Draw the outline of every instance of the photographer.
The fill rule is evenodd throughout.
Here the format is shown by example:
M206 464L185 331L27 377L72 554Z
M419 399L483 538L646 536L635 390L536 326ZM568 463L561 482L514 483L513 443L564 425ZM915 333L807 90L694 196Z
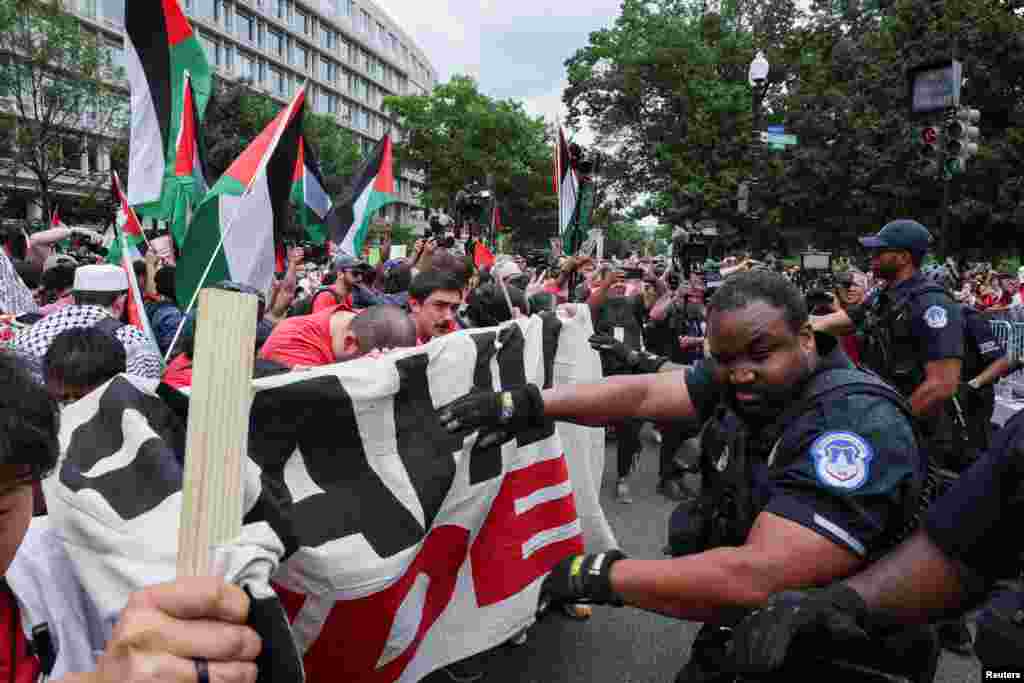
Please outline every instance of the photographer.
M28 239L25 260L41 265L45 264L47 260L54 252L54 245L64 240L72 238L78 238L77 250L100 254L105 254L102 234L90 229L61 226L48 229L32 234Z

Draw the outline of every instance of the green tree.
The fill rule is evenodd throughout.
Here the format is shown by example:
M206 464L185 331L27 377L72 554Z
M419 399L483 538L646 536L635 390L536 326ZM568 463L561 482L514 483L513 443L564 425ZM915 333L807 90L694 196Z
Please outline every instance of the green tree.
M483 188L491 176L503 213L503 222L525 232L516 239L534 239L537 233L553 234L558 210L551 189L551 153L550 138L542 119L528 116L518 102L493 99L479 92L476 82L468 76L454 76L449 82L438 86L430 94L386 97L385 104L403 130L402 141L395 146L397 161L406 167L421 170L425 174L426 186L422 199L426 206L451 208L459 192L475 186Z
M610 166L605 170L612 193L624 204L646 196L648 209L668 222L678 224L687 218L713 218L736 221L736 197L739 183L752 174L753 109L763 105L769 113L786 69L776 69L770 74L768 97L755 99L747 79L749 65L759 47L766 51L773 62L777 43L795 24L797 13L792 0L773 0L765 3L725 1L721 14L704 15L704 4L685 0L624 0L621 13L612 27L591 33L589 44L567 60L569 86L562 96L569 110L569 125L587 124L596 132L598 145L609 151Z
M0 135L5 141L5 154L0 155L0 170L9 176L30 176L40 193L31 200L41 208L44 216L49 216L54 204L54 194L60 184L74 185L77 193L92 196L109 190L109 178L105 173L82 178L79 174L82 157L92 144L112 145L126 134L128 100L122 81L122 70L115 67L106 47L95 33L87 31L77 19L65 11L64 3L59 0L0 0L0 93L5 97L7 114L0 119Z

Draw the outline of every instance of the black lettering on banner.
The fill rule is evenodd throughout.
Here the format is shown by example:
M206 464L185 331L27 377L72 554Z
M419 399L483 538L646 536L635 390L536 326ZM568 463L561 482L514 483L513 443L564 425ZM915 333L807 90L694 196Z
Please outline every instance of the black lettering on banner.
M496 332L488 332L471 336L477 347L477 358L474 374L473 391L494 392L493 375L491 368L491 362L496 353L495 344ZM501 445L497 445L484 449L479 449L472 452L469 467L469 479L472 486L492 479L500 475L502 471Z
M325 376L258 392L253 403L249 446L250 456L263 470L263 494L245 521L267 521L286 545L286 558L300 546L317 547L327 542L360 534L380 557L390 557L418 543L425 535L424 527L394 495L369 465L356 420L352 400L337 377ZM296 448L301 452L309 478L324 491L294 503L284 481L284 468ZM409 471L418 495L422 487L416 485L416 473Z
M181 490L183 475L182 465L185 446L185 426L158 398L140 391L127 379L115 377L100 398L97 413L73 432L59 475L61 483L75 493L85 489L96 490L123 520L132 520L152 510L173 494ZM97 476L85 476L96 464L120 451L124 445L123 418L127 410L139 411L156 434L142 443L128 465Z
M502 330L500 337L501 347L498 353L498 363L502 387L507 389L527 384L524 355L525 341L521 328L517 325L510 325ZM543 316L544 324L542 336L543 359L545 375L543 388L550 388L553 383L553 373L554 361L561 325L556 316ZM516 442L520 448L552 436L555 430L554 421L546 420L544 426L516 433Z

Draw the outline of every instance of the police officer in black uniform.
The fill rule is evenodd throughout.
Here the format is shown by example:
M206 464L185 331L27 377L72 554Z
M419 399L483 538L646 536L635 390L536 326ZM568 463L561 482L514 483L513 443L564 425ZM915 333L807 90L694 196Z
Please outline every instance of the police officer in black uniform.
M1024 537L1018 528L1024 516L1024 412L1019 412L994 436L992 446L926 514L922 528L888 555L858 574L823 589L784 592L772 597L765 608L752 614L735 629L730 665L736 671L758 674L786 667L787 654L793 661L810 657L802 643L824 640L849 644L864 640L876 627L893 623L920 623L955 612L967 612L989 595L998 581L1024 577ZM1024 680L1024 594L1018 588L997 593L979 618L975 650L983 669L981 680Z
M934 467L938 468L935 476L947 484L971 462L971 450L965 440L966 418L956 399L965 355L965 329L962 306L953 300L944 288L923 275L920 268L932 237L924 226L913 220L899 219L886 224L877 235L861 238L860 243L871 251L871 269L885 284L871 294L865 304L815 319L815 329L841 335L861 331L863 341L861 363L886 380L908 399L924 439L923 447ZM963 623L957 622L941 628L942 643L949 649L966 655L970 648L970 634Z
M705 622L680 681L732 681L722 665L731 625L749 607L761 604L771 593L789 587L821 585L852 572L900 540L917 509L927 462L919 450L909 409L897 393L873 375L855 369L831 337L812 332L804 299L794 285L775 273L756 271L730 276L707 304L709 362L679 372L660 358L633 351L629 363L640 375L610 377L598 384L558 386L542 391L533 385L467 395L440 409L440 421L451 433L466 434L480 428L475 449L486 449L558 419L596 426L639 417L657 421L707 419L702 449L702 493L693 505L688 552L684 556L660 560L632 560L620 551L565 557L547 577L543 591L553 602L629 605L680 618ZM889 667L930 680L939 654L932 633L923 630L918 642L911 638Z

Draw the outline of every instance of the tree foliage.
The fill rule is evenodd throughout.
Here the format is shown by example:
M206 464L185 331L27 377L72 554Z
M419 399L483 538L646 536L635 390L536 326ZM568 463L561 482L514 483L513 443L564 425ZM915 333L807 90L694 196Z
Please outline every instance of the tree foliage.
M404 130L401 142L395 146L397 162L426 174L426 188L421 200L429 207L451 209L459 192L475 186L486 187L489 176L493 178L495 191L501 205L503 224L516 228L518 240L533 241L553 234L557 220L557 207L551 184L552 158L549 132L541 119L529 117L518 102L493 99L479 92L476 82L468 76L455 76L448 82L437 86L430 94L387 97L384 104Z
M1019 170L1024 149L1024 21L1017 3L998 0L815 0L803 13L789 0L725 2L720 15L704 15L703 4L682 0L625 0L615 24L591 35L589 44L568 59L569 85L564 94L572 125L589 124L614 162L608 176L621 203L643 200L643 209L676 224L710 218L736 226L751 243L780 231L822 247L840 248L895 217L914 216L938 233L944 213L942 180L920 175L913 146L919 125L907 112L905 72L909 67L950 56L954 48L965 67L964 103L982 111L981 153L950 183L949 232L939 237L946 253L974 246L1019 246L1018 228L1024 220L1024 187ZM753 145L753 112L760 105L764 123L781 123L800 144L775 152ZM747 82L747 68L757 50L764 50L771 67L764 96ZM750 200L760 216L754 222L737 215L736 195L741 181L757 177Z
M109 189L109 176L95 173L92 177L80 177L81 155L100 138L109 147L126 133L128 105L126 90L121 82L123 70L115 67L107 50L97 35L86 30L76 18L66 12L63 2L35 0L0 0L0 92L5 98L0 117L0 133L9 145L0 159L0 170L9 175L29 175L39 188L39 196L33 199L47 217L53 208L55 190L60 183L74 184L78 192L88 197Z

